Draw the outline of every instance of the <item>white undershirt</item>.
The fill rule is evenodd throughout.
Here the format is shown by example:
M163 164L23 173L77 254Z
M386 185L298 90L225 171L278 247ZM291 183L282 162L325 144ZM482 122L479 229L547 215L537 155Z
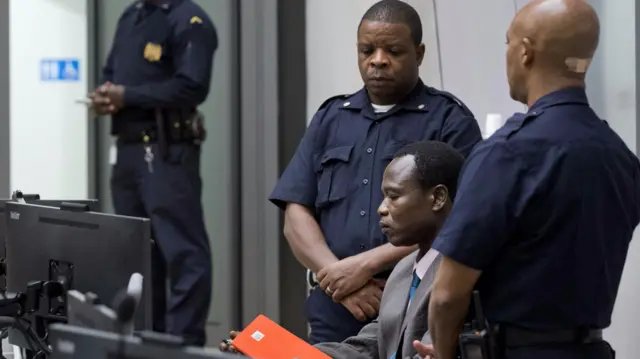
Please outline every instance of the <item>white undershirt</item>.
M374 110L375 113L385 113L391 110L395 105L380 105L372 104L372 106Z
M414 265L414 270L417 276L422 280L424 276L436 258L438 254L437 250L431 249L418 261Z

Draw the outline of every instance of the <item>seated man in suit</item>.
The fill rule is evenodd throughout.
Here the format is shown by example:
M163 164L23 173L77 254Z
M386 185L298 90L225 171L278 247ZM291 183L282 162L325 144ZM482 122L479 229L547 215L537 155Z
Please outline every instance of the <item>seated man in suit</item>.
M379 359L412 357L416 354L413 344L413 340L428 340L427 327L428 297L440 259L438 253L430 249L431 244L450 211L457 187L457 180L464 161L462 155L445 143L434 141L424 141L408 145L399 151L384 171L382 183L383 201L378 208L381 229L393 245L407 247L417 245L419 249L398 263L388 279L381 298L378 318L363 328L357 335L339 343L320 343L315 346L335 359L348 358ZM231 345L222 342L220 351L236 351ZM231 340L236 336L237 332L231 332Z

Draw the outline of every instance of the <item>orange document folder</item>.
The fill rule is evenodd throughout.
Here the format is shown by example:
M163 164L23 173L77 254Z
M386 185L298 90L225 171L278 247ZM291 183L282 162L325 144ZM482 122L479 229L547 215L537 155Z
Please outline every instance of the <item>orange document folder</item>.
M263 315L259 315L241 332L237 336L233 341L232 345L243 354L254 359L332 359L330 357L300 338L291 333Z

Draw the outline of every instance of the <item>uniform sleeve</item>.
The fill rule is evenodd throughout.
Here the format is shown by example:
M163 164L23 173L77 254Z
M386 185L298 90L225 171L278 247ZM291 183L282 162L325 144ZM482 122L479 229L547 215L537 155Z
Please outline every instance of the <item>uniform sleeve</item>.
M489 145L480 145L470 156L462 172L452 210L432 246L436 250L445 256L474 269L483 270L492 262L498 252L510 237L516 219L524 206L528 196L524 187L523 168L520 161L512 152L506 143L493 143Z
M459 151L466 159L475 145L482 140L481 132L478 123L472 114L456 106L450 113L445 120L441 134L441 141L448 143L450 145Z
M103 67L102 76L102 84L103 84L107 82L113 82L113 78L114 70L113 68L114 64L113 56L114 58L114 45L112 45L112 48L109 53L105 66Z
M174 77L164 82L154 83L147 83L137 86L126 86L124 100L125 106L133 106L142 108L173 107L183 107L187 106L194 107L204 102L209 92L213 61L213 57L218 45L217 35L214 26L205 16L181 19L174 32L171 51L175 69Z
M116 55L116 46L118 42L119 34L122 22L132 13L133 5L124 11L119 19L116 27L116 31L113 37L112 45L107 57L106 62L102 70L102 76L101 83L103 84L107 82L113 82L114 74L114 58Z
M287 203L295 203L300 204L309 208L314 208L317 195L317 182L315 168L314 152L316 139L318 135L320 124L326 112L326 109L322 109L315 114L291 160L276 185L269 199L273 203L282 209L286 207Z

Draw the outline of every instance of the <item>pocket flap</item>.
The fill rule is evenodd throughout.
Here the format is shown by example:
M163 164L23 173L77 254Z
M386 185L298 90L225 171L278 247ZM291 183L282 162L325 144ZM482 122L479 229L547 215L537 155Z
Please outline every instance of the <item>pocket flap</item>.
M343 146L331 148L325 151L321 158L321 164L323 165L328 162L335 160L344 162L348 162L352 153L353 145L347 145Z

